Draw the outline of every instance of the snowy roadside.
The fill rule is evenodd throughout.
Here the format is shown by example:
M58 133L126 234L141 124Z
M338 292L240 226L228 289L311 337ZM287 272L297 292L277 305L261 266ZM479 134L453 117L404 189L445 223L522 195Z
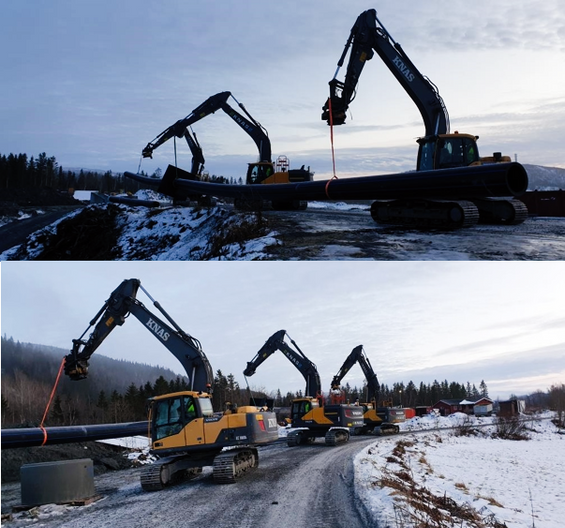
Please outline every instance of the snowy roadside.
M84 217L102 216L113 206L115 218L116 241L107 248L108 255L97 255L97 260L258 260L266 258L265 248L277 243L276 234L267 229L260 217L252 213L232 212L220 207L203 208L165 207L154 209L121 205L89 205L84 209L73 212L54 223L30 235L22 246L16 246L0 254L0 260L33 260L41 257L46 249L56 246L62 236L57 229L64 222L80 225L85 223ZM108 240L111 235L108 231Z
M114 204L116 212L115 222L118 233L116 243L111 247L112 254L107 255L107 260L178 260L263 260L269 258L268 247L280 244L276 232L269 229L261 216L250 212L232 211L221 206L207 207L176 207L164 196L152 191L143 190L136 193L135 197L140 200L154 201L162 204L157 208L140 207ZM86 214L103 216L109 204L103 203L87 205L86 210L77 210L29 236L23 247L17 246L0 254L0 260L33 260L41 257L47 247L59 243L58 226L64 222L86 223L83 218ZM313 209L344 211L367 209L367 205L359 204L313 202L308 205ZM104 259L104 255L97 255L96 260ZM17 219L27 218L29 214Z
M549 420L527 422L526 431L529 440L505 440L497 438L495 426L476 429L471 435L459 436L459 429L447 431L439 428L463 425L466 415L453 415L448 418L430 417L407 421L403 428L409 430L437 429L436 431L422 434L410 434L380 440L363 450L355 459L355 480L357 493L380 528L408 528L424 526L456 526L462 528L557 528L562 526L563 505L565 501L565 438ZM490 419L485 418L480 421L473 420L470 425L485 423Z

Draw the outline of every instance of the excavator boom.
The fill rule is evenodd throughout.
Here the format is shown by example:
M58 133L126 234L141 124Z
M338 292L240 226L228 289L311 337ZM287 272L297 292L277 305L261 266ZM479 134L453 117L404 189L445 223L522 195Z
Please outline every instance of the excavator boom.
M242 104L237 101L229 91L225 91L216 94L210 97L196 108L188 115L184 118L179 120L175 123L166 129L150 142L146 146L142 152L142 157L152 157L153 151L173 137L183 137L188 127L207 116L221 109L251 137L257 146L259 153L260 161L266 161L271 162L271 144L265 129L249 113ZM234 99L245 116L238 112L231 106L227 102L230 97Z
M360 76L367 61L371 59L376 52L417 106L423 118L426 136L449 133L449 119L447 110L436 86L426 77L420 73L401 47L391 36L378 19L376 9L370 9L360 14L353 26L341 57L334 77L330 82L330 97L323 107L322 119L333 125L345 124L346 113L355 96L356 89ZM344 82L337 81L337 75L349 51L350 55Z
M92 355L115 328L124 324L128 316L132 314L177 358L184 368L189 379L191 390L202 391L209 391L213 381L213 373L209 362L198 340L182 330L165 311L158 302L154 301L143 287L138 279L126 279L112 293L79 339L74 339L71 353L66 356L65 367L65 372L72 380L78 380L86 378L88 373L88 361ZM136 297L137 293L140 288L145 292L167 321L165 321L148 310ZM87 340L83 339L91 326L95 326Z
M318 371L316 365L306 357L295 342L290 337L285 330L279 330L269 338L251 361L247 363L247 367L243 372L245 376L252 376L256 371L257 367L261 365L265 360L278 350L280 350L302 374L306 382L306 386L305 395L316 399L321 393L321 383ZM288 345L285 340L285 335L290 340L295 349Z
M332 380L331 385L332 390L339 390L343 378L352 367L357 363L358 363L361 368L366 379L369 397L369 401L377 402L379 393L379 384L377 376L373 369L367 356L364 351L363 346L361 345L355 347L346 359L338 372Z

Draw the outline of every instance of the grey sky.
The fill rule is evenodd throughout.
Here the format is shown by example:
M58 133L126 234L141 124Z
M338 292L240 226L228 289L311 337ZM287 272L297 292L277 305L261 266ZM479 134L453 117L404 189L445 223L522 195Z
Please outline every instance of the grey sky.
M234 374L240 385L246 385L241 371L272 333L284 328L310 359L317 364L325 391L348 353L362 343L381 382L391 384L397 381L431 382L435 379L479 384L484 378L493 397L539 390L565 380L565 282L562 263L527 262L481 263L372 262L346 263L341 262L135 263L1 263L1 333L20 341L70 348L111 293L123 279L136 277L182 328L200 340L214 370ZM123 327L115 329L97 352L115 358L166 366L180 373L180 364L145 330L133 316ZM283 355L276 353L249 380L250 386L285 392L305 389L302 377ZM354 367L344 380L361 387L364 379L360 368ZM150 308L152 304L141 291L138 298Z
M450 112L452 129L477 134L482 152L502 151L526 163L565 167L561 141L565 133L565 15L559 0L486 1L438 0L431 3L409 0L375 2L330 0L269 2L204 1L90 0L25 0L4 0L0 22L0 67L4 75L0 88L0 139L1 153L53 154L63 166L136 171L145 144L212 94L229 89L269 131L274 155L286 154L293 166L310 165L318 178L330 177L331 169L328 128L319 117L328 92L328 85L352 25L362 10L375 7L382 22L420 69L437 84ZM377 57L363 72L347 124L336 130L337 176L391 172L414 168L416 151L415 138L423 133L422 121L415 106ZM255 144L222 113L194 125L211 174L243 176L247 162L256 160ZM154 160L144 160L141 169L151 172L174 161L172 140L155 152ZM188 148L179 145L179 164L189 166Z

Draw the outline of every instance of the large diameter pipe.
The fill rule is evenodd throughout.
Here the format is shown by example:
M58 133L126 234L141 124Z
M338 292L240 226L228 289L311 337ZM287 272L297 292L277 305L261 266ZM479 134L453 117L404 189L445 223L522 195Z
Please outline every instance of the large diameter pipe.
M527 172L520 163L511 162L427 171L417 171L387 175L358 177L282 184L228 185L178 179L174 180L174 186L190 192L213 196L251 199L320 201L327 200L386 200L412 197L436 199L463 199L489 197L518 197L526 191L528 184ZM126 172L126 176L135 179L138 175Z
M136 436L148 434L148 423L145 421L115 424L105 424L74 426L51 427L45 428L25 428L1 429L1 448L5 449L71 443Z
M187 198L187 191L175 185L175 181L181 179L192 180L196 180L196 176L193 174L177 167L169 165L162 178L158 179L149 177L139 174L128 172L124 173L127 177L152 188L158 192L164 194L173 198L182 200ZM198 198L199 194L193 197Z

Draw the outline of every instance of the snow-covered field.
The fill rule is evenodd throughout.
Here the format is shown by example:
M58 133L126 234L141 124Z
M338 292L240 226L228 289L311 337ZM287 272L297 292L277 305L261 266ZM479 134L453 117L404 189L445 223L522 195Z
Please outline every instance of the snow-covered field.
M458 430L441 430L437 428L461 425L466 415L457 414L447 418L430 417L413 419L404 424L403 429L416 433L383 439L364 449L355 459L356 491L369 510L379 528L407 528L428 526L425 521L434 520L430 527L456 526L460 528L488 527L501 528L560 528L564 526L565 500L565 435L557 433L556 428L548 419L526 423L528 440L503 440L496 437L496 427L477 428L475 434L468 436L458 436ZM489 419L472 419L475 425L487 424ZM415 432L423 429L436 431L423 433Z
M452 232L425 231L377 225L372 221L367 203L310 202L307 211L291 212L266 211L261 214L238 211L220 202L214 207L187 207L173 206L169 199L152 191L138 191L137 199L159 202L162 206L153 208L113 204L113 213L108 212L108 203L92 204L28 235L24 243L0 252L0 261L13 260L55 259L60 257L49 252L54 248L73 247L77 254L64 257L79 260L370 260L562 260L565 256L565 217L530 217L522 224L514 226L480 225ZM77 244L76 237L69 237L73 227L57 228L64 221L68 219L73 226L73 218L85 214L74 221L74 226L99 223L98 231L93 231L92 236L100 232L106 233L107 247L101 249L98 244ZM536 188L558 188L565 179L565 170L531 166L530 171ZM29 212L11 219L25 219Z

